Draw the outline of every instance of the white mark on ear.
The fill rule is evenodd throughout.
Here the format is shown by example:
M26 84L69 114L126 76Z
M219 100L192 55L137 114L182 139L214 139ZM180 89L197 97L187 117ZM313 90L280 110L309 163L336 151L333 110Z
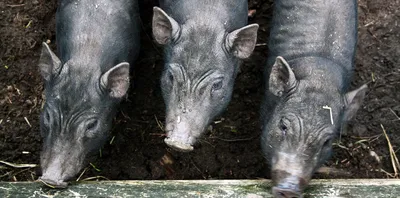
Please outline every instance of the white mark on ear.
M328 109L330 112L330 116L331 124L334 125L332 112L332 108L327 105L326 105L321 108L326 109Z
M181 121L181 117L179 115L177 118L177 123L179 124Z

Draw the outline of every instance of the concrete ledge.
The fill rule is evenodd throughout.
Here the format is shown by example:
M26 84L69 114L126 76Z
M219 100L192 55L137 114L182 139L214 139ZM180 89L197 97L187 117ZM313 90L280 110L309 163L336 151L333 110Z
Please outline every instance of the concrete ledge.
M51 189L38 182L0 182L0 197L67 197L127 197L138 198L143 197L166 198L186 198L199 197L222 198L232 197L237 198L251 198L272 197L271 190L272 185L270 180L136 180L129 181L101 181L97 182L93 181L72 183L67 189ZM400 197L400 179L336 179L334 180L313 180L304 193L304 197L348 197L355 198L360 197L365 198L374 197Z

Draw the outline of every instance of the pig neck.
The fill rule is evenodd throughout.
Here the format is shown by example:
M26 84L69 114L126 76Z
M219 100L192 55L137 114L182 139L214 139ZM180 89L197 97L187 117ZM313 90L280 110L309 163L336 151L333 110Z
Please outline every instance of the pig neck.
M314 81L317 85L322 85L337 90L342 94L347 91L349 78L349 71L346 71L345 67L336 63L328 58L320 57L303 57L290 60L288 62L292 69L295 75L297 80L311 80L311 87Z
M248 12L246 0L237 0L233 1L229 0L207 0L203 1L195 0L169 1L163 0L165 1L160 1L161 8L162 8L173 18L180 24L186 24L191 21L195 22L199 22L206 23L210 25L214 25L214 23L221 23L227 32L231 32L244 26L247 24L247 12Z
M54 83L56 83L58 87L64 87L63 90L67 90L67 88L71 94L75 91L80 90L88 88L90 89L94 87L98 87L98 83L102 73L100 64L80 60L78 59L71 59L64 63L60 72L55 79Z

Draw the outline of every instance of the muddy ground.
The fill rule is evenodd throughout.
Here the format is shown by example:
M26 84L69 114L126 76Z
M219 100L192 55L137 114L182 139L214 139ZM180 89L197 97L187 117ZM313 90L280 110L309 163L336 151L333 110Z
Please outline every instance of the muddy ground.
M88 165L80 179L95 177L102 179L236 179L263 178L268 176L268 168L261 153L259 143L259 108L262 95L262 71L266 61L267 53L266 43L268 38L272 1L250 0L249 9L256 9L256 14L249 22L260 24L258 43L254 54L242 66L236 81L233 98L225 113L222 114L203 137L193 153L177 153L170 149L163 143L164 133L162 129L165 113L159 86L159 77L163 66L161 49L152 42L150 18L151 20L153 2L144 0L141 4L142 30L142 49L133 78L135 87L129 90L129 98L122 103L119 114L116 118L110 139L102 150L101 156L91 162L95 167ZM382 126L386 131L393 150L400 156L400 31L400 0L360 0L359 5L359 38L355 72L352 89L368 82L369 89L366 99L356 118L335 143L333 156L314 178L390 178L395 177L389 152L389 148ZM38 164L41 147L41 139L39 131L39 114L43 101L43 82L39 74L37 64L41 48L41 42L49 40L55 50L55 19L56 2L45 0L1 0L0 5L0 160L20 164ZM15 168L0 163L0 181L31 181L36 179L40 173L39 168Z

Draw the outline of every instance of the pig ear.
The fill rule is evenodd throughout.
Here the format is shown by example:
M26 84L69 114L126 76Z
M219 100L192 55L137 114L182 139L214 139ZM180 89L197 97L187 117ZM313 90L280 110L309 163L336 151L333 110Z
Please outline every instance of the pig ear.
M275 95L279 97L281 97L286 90L296 85L296 78L291 68L284 58L279 56L278 56L273 66L270 74L269 83L269 91Z
M260 25L256 24L252 24L239 29L232 32L227 35L226 40L226 44L229 51L232 51L235 56L241 59L248 58L252 53L255 47L257 38L257 31Z
M38 66L39 66L39 69L42 76L47 82L50 81L51 77L59 73L61 68L61 62L57 56L52 52L50 48L47 44L43 42L42 45L42 49L40 58Z
M101 76L101 85L105 90L109 91L109 93L110 97L120 99L125 95L129 87L129 63L125 62L124 62L115 66Z
M152 29L154 38L155 38L156 42L163 45L168 43L175 38L176 38L180 30L180 27L178 23L172 18L167 15L161 8L155 7L154 6L153 10Z
M344 116L344 120L347 121L348 121L355 117L357 111L360 107L363 101L366 94L366 92L368 89L367 85L365 84L359 88L355 90L349 92L345 94L346 105L345 107Z

